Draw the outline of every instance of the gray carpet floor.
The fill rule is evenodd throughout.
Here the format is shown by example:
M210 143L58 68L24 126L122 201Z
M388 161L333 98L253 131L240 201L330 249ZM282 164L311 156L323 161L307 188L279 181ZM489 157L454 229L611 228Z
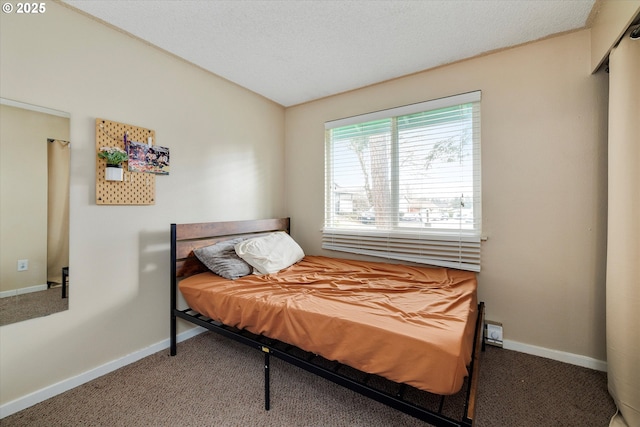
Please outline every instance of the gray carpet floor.
M178 356L172 357L164 350L34 406L0 420L0 426L203 426L417 426L426 427L426 423L392 409L274 358L271 363L271 411L264 411L263 368L263 353L208 332L178 344ZM607 379L604 373L525 354L488 346L483 354L475 426L480 427L538 427L547 426L606 427L615 410L615 406L607 391ZM457 395L449 400L455 403Z
M68 309L69 298L61 298L61 286L56 286L42 291L28 293L4 298L0 298L0 326L39 317L45 316Z

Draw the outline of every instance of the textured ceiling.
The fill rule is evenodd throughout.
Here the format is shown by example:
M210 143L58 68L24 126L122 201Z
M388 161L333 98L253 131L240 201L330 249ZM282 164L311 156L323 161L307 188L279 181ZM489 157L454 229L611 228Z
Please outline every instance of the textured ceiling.
M355 0L268 1L244 0L229 1L217 0L167 0L157 1L143 0L115 1L62 0L67 4L129 33L173 54L285 106L289 106L354 89L500 49L584 27L595 0L397 0L393 1Z

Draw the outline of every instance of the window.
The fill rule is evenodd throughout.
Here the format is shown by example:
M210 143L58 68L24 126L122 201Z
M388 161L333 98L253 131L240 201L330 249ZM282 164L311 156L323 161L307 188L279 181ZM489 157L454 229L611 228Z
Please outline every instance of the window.
M476 271L480 269L481 204L480 141L480 91L333 121L326 123L325 160L325 222L323 230L323 248L354 253Z

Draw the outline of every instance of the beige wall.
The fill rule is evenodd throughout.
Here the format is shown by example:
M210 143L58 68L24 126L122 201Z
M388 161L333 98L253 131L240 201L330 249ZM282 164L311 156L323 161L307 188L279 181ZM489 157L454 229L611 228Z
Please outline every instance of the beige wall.
M595 72L607 61L610 50L616 45L634 19L640 12L640 0L597 0L589 18L591 31L591 68Z
M87 371L169 338L169 223L258 218L284 215L284 109L276 104L55 3L47 2L46 13L36 16L0 15L0 96L71 113L72 146L70 252L71 282L69 311L0 328L0 405ZM95 118L117 121L156 130L157 143L171 148L171 175L157 177L155 206L96 206L95 201Z
M37 286L44 286L47 282L47 154L47 138L69 139L69 119L61 117L7 105L0 105L0 236L0 291L4 292ZM27 271L17 272L17 263L18 259L27 259L29 263Z
M503 322L505 340L602 361L606 358L605 339L606 163L607 75L602 73L590 75L590 32L585 30L465 61L348 93L287 109L285 156L288 211L292 219L292 233L308 253L344 256L339 253L321 250L321 230L323 219L323 123L329 120L476 90L482 90L482 144L483 232L489 238L483 245L479 293L487 305L488 319Z

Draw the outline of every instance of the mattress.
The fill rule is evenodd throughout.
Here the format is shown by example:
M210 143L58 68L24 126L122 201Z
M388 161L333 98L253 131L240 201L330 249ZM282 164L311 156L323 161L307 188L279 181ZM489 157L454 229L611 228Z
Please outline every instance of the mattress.
M454 394L461 389L471 357L477 310L477 281L474 273L444 268L433 268L340 259L307 255L303 260L275 274L246 276L235 280L228 280L209 272L197 274L180 281L179 288L190 308L224 324L276 339L368 373L374 374L430 392L443 395Z

